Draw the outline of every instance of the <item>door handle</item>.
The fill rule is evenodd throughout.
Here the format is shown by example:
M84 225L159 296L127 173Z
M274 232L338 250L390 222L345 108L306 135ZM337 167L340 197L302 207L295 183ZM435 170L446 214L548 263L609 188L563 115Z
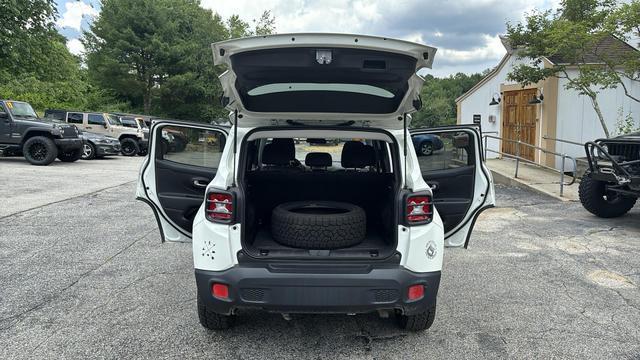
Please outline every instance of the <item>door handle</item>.
M194 179L192 182L193 186L197 188L201 188L203 189L207 187L208 186L208 182L206 180L198 179Z
M88 126L84 127L87 129L92 129L92 127Z

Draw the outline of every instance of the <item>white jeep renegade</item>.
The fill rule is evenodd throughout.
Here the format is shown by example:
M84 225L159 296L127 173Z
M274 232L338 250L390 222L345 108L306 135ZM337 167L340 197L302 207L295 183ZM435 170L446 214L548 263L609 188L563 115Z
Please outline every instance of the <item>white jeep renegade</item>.
M224 91L222 102L230 112L231 128L161 120L152 124L149 156L141 168L136 196L153 208L164 241L192 241L200 324L209 329L228 328L239 309L254 308L283 313L335 313L352 314L378 311L383 317L393 311L403 329L418 330L430 327L433 322L445 246L466 247L478 213L494 205L494 189L490 174L483 163L479 128L464 126L406 130L413 112L421 107L420 91L423 81L417 70L431 67L436 49L423 45L380 37L328 34L284 34L231 40L213 44L214 61L229 68L219 77ZM177 134L187 145L170 144Z

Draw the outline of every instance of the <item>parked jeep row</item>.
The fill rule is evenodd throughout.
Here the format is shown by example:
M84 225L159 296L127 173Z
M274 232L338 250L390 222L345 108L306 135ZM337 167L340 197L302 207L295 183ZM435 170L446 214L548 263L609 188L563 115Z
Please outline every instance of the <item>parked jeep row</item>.
M28 102L9 100L0 100L0 156L23 156L33 165L48 165L56 159L66 162L71 162L81 159L87 160L121 154L126 156L147 155L148 127L143 117L133 115L46 109L44 118L40 118ZM174 147L179 145L170 140L167 144ZM180 140L180 134L174 134L173 138Z
M113 114L94 112L86 112L63 110L55 110L49 109L45 111L45 117L52 118L75 125L82 130L111 136L119 140L121 148L122 155L126 156L145 155L147 150L148 138L148 130L142 121L134 127L122 125L121 117Z
M76 126L60 122L39 118L29 103L24 102L8 100L0 100L0 155L5 156L24 156L32 165L47 165L51 163L57 158L64 162L74 162L82 157L83 141Z

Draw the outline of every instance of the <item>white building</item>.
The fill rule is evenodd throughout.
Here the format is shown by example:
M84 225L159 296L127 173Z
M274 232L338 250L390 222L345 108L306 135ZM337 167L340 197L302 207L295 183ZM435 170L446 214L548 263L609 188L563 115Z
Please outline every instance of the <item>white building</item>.
M507 80L507 74L519 63L530 63L530 59L518 59L516 51L510 47L507 40L503 38L503 43L507 52L498 65L474 87L457 99L457 123L462 124L469 124L479 115L483 133L507 139L517 140L541 147L547 150L576 157L584 157L584 148L550 139L558 139L581 143L604 137L604 132L589 97L580 95L574 90L565 89L566 79L552 77L538 83L525 87ZM640 123L640 104L626 96L621 86L616 89L599 90L598 101L611 135L615 135L617 124L621 118L630 115L638 127ZM613 56L627 55L639 51L624 42L612 36L604 39L593 51L598 53L602 51ZM521 145L520 155L537 163L560 168L560 158ZM515 143L493 139L488 139L488 158L501 157L499 153L516 154ZM640 98L640 82L627 80L625 84L629 92L636 98ZM542 62L545 67L568 64L560 58L542 58ZM577 73L577 67L566 66L570 76ZM589 61L596 61L597 57L593 56Z

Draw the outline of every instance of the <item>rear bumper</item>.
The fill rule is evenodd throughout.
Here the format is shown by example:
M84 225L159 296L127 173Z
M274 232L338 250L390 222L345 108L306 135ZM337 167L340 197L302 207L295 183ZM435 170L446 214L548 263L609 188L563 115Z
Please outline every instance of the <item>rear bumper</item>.
M138 144L141 150L146 150L148 147L148 139L138 139Z
M62 139L55 139L54 141L57 147L62 150L65 151L71 150L80 149L83 147L83 140L80 138L64 138Z
M199 270L194 270L199 294L210 309L221 314L230 314L241 308L257 308L275 312L291 313L365 313L380 310L392 310L397 309L408 315L420 313L435 305L440 279L440 272L414 273L398 266L372 269L365 273L350 273L304 272L299 270L295 272L283 272L263 267L249 267L237 266L228 270L219 272ZM215 298L211 295L211 288L214 283L221 283L229 286L229 299L224 300ZM423 298L411 301L407 300L407 290L410 285L423 284L425 288L425 294Z

